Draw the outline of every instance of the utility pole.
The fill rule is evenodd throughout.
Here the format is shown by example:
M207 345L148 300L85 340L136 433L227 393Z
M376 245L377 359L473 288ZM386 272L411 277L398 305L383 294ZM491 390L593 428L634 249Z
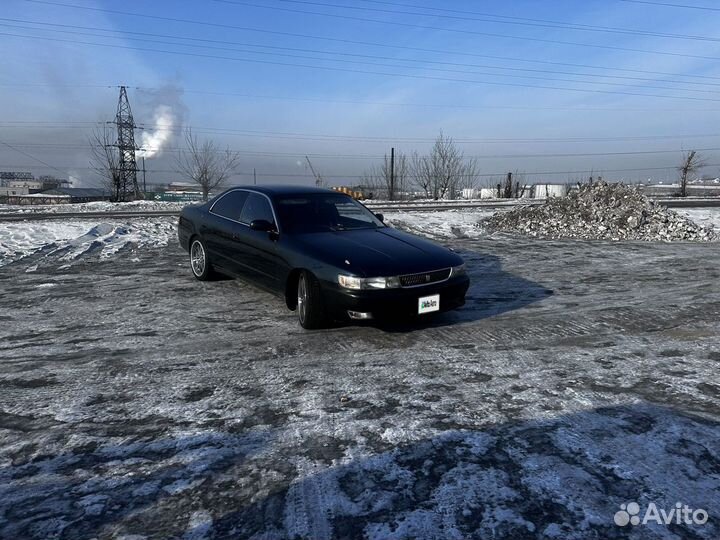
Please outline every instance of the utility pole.
M254 181L254 185L257 185L257 183L256 170L257 169L253 168L253 175Z
M394 200L395 183L394 174L394 147L391 148L390 171L390 183L389 196L389 200Z
M512 172L508 172L504 188L503 198L512 198Z
M140 198L140 191L137 179L136 145L134 135L135 125L125 86L121 86L115 122L118 134L117 144L119 151L119 177L115 189L117 201L128 201L131 197Z
M142 162L143 180L143 192L144 196L147 192L146 185L146 174L145 161L145 157L143 154L142 158Z

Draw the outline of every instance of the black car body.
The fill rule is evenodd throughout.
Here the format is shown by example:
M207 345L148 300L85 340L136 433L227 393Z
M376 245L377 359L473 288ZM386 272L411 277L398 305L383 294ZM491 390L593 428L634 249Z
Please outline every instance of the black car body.
M463 305L469 282L460 255L429 241L384 225L382 216L373 214L364 206L347 195L330 190L297 186L252 186L229 189L203 205L185 207L181 213L178 230L180 245L191 254L191 268L197 279L209 279L215 271L247 280L284 297L288 309L297 309L301 323L305 328L321 327L329 320L374 319L421 316L427 313L450 310Z

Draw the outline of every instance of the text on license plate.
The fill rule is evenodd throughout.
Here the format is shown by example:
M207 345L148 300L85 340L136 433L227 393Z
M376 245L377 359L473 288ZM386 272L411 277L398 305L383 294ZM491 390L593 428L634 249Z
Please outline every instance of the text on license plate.
M432 312L439 311L440 307L440 294L433 295L424 297L420 297L418 301L418 314L422 314Z

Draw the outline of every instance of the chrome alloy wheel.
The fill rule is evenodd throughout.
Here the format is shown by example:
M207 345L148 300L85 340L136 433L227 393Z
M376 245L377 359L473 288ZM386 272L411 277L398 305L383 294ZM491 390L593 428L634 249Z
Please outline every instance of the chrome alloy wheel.
M307 315L308 293L307 284L305 276L301 276L298 283L298 290L297 305L298 315L301 323L305 323Z
M199 240L195 240L191 246L190 257L192 270L196 277L202 276L205 270L206 261L206 257L203 245Z

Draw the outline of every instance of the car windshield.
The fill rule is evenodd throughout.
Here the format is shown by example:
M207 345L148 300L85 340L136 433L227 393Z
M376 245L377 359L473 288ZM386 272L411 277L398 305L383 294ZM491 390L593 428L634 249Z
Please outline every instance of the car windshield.
M276 207L281 228L283 232L294 233L306 233L380 228L385 226L377 217L364 206L347 195L346 194L309 194L281 197L276 200Z

